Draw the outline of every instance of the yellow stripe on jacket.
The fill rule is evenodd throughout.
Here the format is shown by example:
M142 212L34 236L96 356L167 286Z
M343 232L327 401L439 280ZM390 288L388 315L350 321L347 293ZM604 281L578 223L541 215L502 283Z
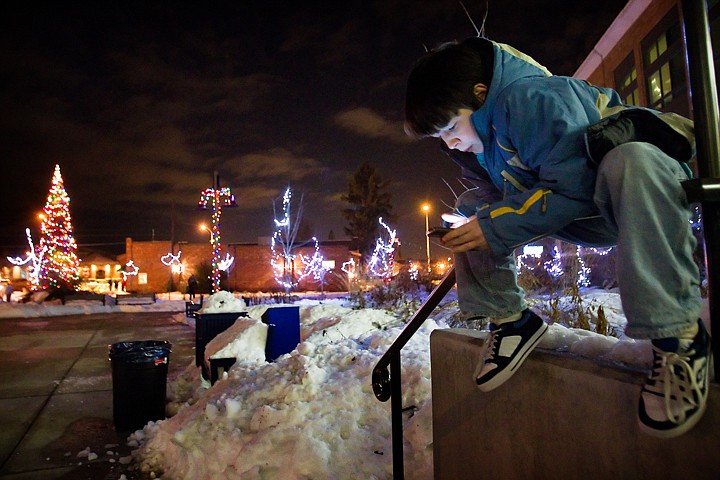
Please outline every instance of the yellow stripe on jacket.
M515 209L511 207L501 207L491 212L490 215L491 218L495 218L508 213L524 214L529 208L539 201L544 199L545 195L553 193L548 189L541 189L536 192L526 200L523 204L519 209Z

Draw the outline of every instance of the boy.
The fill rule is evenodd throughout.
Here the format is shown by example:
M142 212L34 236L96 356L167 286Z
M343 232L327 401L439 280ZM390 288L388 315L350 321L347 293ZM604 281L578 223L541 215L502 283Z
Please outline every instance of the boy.
M416 137L440 137L453 158L477 186L459 197L456 212L463 218L441 241L454 252L460 308L465 315L488 318L490 331L486 353L477 370L476 381L481 391L490 391L509 379L548 329L546 323L526 306L523 290L517 286L513 249L545 236L593 247L617 245L619 287L627 322L626 335L652 341L654 365L639 399L638 418L642 431L664 438L680 435L695 425L705 410L708 390L709 337L700 319L699 271L691 256L696 245L689 221L691 213L681 182L689 177L686 163L693 155L692 124L681 117L623 105L614 90L592 86L572 78L555 76L515 50L482 38L472 38L459 43L445 44L418 60L408 79L406 106L406 131Z

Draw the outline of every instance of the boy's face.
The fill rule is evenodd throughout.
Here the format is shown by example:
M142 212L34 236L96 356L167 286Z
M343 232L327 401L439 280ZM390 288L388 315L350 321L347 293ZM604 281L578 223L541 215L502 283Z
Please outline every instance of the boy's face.
M432 136L441 138L450 149L456 149L464 152L483 153L484 147L473 125L470 117L473 111L465 108L461 108L454 117L452 117L448 124Z

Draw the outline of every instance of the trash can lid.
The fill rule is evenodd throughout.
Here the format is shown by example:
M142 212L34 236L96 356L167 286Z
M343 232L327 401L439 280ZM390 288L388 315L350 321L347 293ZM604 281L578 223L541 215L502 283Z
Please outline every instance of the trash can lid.
M119 360L126 363L140 363L167 358L172 349L172 345L169 341L148 340L143 341L136 341L120 342L114 343L108 346L110 360Z

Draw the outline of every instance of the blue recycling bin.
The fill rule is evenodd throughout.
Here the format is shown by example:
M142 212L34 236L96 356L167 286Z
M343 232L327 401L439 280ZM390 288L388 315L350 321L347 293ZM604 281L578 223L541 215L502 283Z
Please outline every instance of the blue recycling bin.
M283 306L285 307L268 308L262 316L262 322L268 325L268 329L265 353L267 361L273 361L280 356L290 352L295 349L300 342L299 306Z
M120 342L109 345L109 358L111 362L113 390L113 419L117 431L126 432L140 429L149 422L165 418L166 387L169 358L172 346L168 341L147 340L143 341Z

